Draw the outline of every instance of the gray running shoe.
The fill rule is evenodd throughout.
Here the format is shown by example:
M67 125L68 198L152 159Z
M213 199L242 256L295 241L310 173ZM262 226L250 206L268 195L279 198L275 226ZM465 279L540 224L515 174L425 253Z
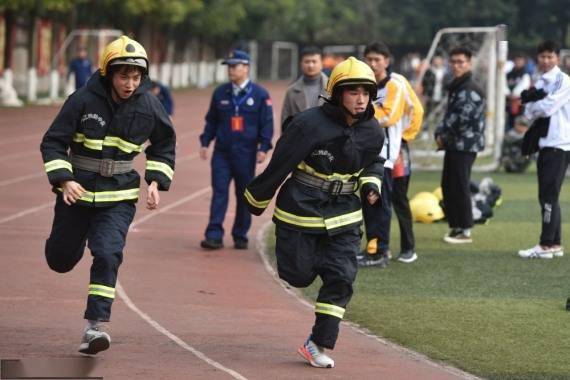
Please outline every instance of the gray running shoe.
M107 350L110 346L111 338L106 332L100 331L100 329L96 327L92 327L87 330L84 334L82 341L79 348L79 352L85 354L94 355L101 351Z
M414 251L404 251L406 252L401 252L397 259L399 261L405 263L411 263L417 260L418 256L417 255Z

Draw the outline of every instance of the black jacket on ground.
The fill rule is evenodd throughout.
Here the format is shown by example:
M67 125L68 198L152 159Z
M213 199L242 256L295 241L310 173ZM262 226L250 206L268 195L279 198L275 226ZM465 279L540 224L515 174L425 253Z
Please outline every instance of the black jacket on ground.
M145 179L147 183L157 181L159 190L168 190L174 171L176 138L174 129L169 117L157 98L149 92L150 82L147 76L143 77L141 84L132 96L121 104L114 103L110 93L110 83L97 72L92 76L86 86L78 90L69 97L43 138L40 148L48 178L53 187L54 192L61 192L60 185L61 181L74 180L81 184L87 192L76 204L99 207L111 206L117 202L137 202L140 180L139 175L134 169L127 173L104 177L98 173L72 168L69 154L119 161L130 161L142 150L144 143L149 140L150 144L145 151L147 161Z
M327 180L358 180L358 190L353 194L336 196L322 190L306 186L291 178L286 181L279 192L273 218L274 222L294 229L309 232L334 234L349 230L362 223L361 202L357 194L364 198L370 190L380 193L383 170L383 160L378 156L383 145L384 133L373 115L373 108L369 106L363 118L350 126L346 124L344 112L338 107L327 103L322 106L313 108L300 113L293 117L277 143L275 151L267 168L247 186L245 197L246 203L253 214L260 215L268 205L276 192L288 175L296 169Z

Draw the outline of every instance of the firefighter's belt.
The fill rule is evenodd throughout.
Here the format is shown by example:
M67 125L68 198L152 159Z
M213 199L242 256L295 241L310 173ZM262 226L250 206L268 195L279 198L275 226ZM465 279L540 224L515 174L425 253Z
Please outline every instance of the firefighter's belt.
M97 173L105 177L111 177L116 174L123 174L129 172L133 169L133 161L117 161L110 159L99 159L77 155L71 155L71 163L73 167L79 169Z
M321 190L332 195L346 195L353 194L357 187L357 181L349 181L333 180L331 181L320 178L301 171L296 169L293 173L292 178L298 182L307 186Z

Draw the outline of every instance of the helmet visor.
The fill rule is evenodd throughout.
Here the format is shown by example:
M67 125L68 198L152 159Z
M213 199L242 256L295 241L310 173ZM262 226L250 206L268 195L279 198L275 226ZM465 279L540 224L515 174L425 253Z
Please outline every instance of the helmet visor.
M141 67L145 69L146 72L147 68L147 62L145 59L141 58L132 58L128 57L130 58L119 58L114 60L109 63L109 66L122 65L130 65L137 66Z

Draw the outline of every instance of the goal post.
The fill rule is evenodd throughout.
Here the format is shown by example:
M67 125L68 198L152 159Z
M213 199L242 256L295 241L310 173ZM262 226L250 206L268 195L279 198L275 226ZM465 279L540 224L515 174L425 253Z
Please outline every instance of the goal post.
M50 84L50 99L55 100L59 98L61 77L58 69L62 60L67 58L68 50L77 39L83 39L82 43L85 43L90 51L94 50L96 52L90 55L94 64L98 65L99 56L101 52L110 40L120 37L124 33L120 30L114 29L75 29L69 33L56 53L55 53L51 63Z
M485 146L483 151L478 154L478 158L473 169L477 171L492 171L499 167L500 163L501 147L504 135L505 115L505 96L506 76L504 72L504 66L507 59L508 49L508 43L506 37L506 26L501 25L492 27L468 27L446 28L440 30L436 33L426 57L426 63L422 68L418 76L417 85L421 85L425 72L429 69L429 65L435 55L441 55L446 61L452 48L463 45L473 51L472 64L473 79L478 83L485 93L486 101L485 126ZM411 151L414 167L421 169L441 169L443 152L437 152L433 136L434 131L443 118L446 106L446 96L424 114L424 123L423 130L419 138L413 142L413 147Z

